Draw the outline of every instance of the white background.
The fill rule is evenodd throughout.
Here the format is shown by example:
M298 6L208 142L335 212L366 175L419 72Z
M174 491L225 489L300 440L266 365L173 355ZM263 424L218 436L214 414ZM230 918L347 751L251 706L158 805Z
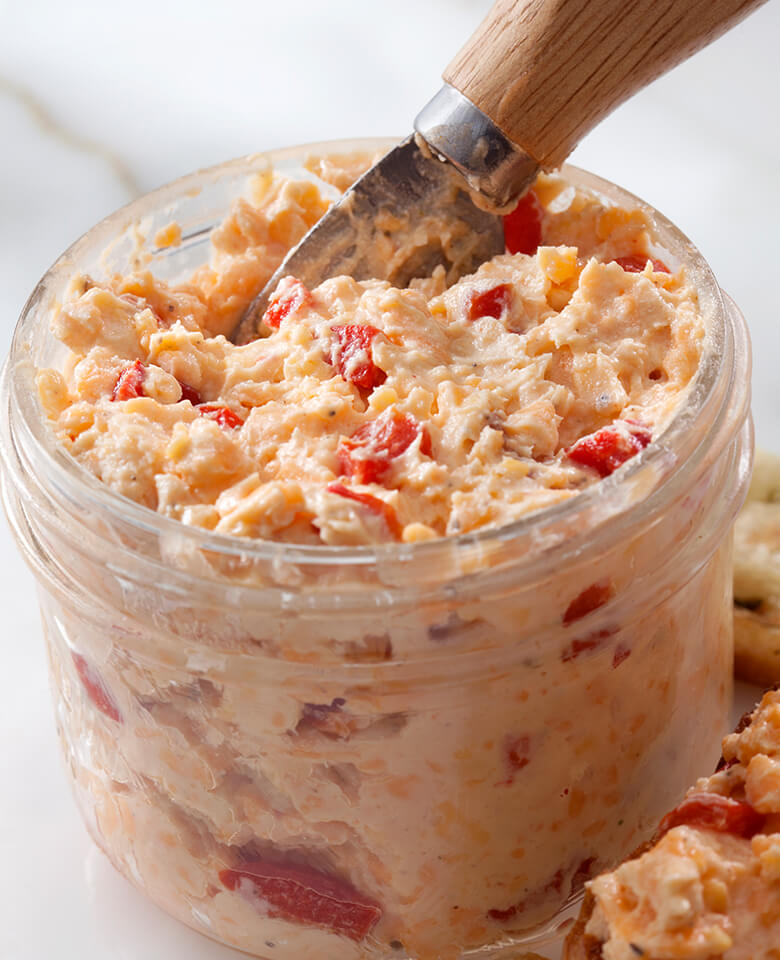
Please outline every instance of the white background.
M88 2L0 1L0 353L5 354L17 315L36 280L69 242L112 209L180 174L241 154L307 141L368 135L404 135L418 109L438 88L440 72L490 6L487 0L268 0ZM642 196L673 219L696 243L748 318L755 346L754 407L759 443L780 449L778 284L780 235L779 4L774 0L742 25L619 109L579 146L572 160ZM219 960L236 955L191 933L143 901L91 848L71 802L57 754L33 584L3 523L0 527L2 669L0 679L0 960Z

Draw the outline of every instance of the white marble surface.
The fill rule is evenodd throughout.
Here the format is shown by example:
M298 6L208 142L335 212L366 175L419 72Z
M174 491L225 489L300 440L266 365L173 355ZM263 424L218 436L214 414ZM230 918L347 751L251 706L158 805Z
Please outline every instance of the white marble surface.
M17 315L38 277L68 243L102 216L136 195L183 173L239 154L292 143L362 135L404 134L417 108L436 90L440 71L490 5L486 0L303 0L207 3L203 0L138 0L129 6L84 0L63 4L50 0L0 1L0 127L4 132L0 154L0 351L5 354ZM775 0L724 38L622 107L576 150L574 161L631 189L673 218L699 246L748 318L755 346L754 406L759 442L780 449L780 414L776 371L780 342L777 302L780 144L777 104L780 91L780 4ZM0 600L4 614L4 665L0 720L0 960L160 960L186 956L196 960L220 960L235 954L195 936L151 907L111 871L85 838L59 767L32 579L18 558L5 524L0 527Z

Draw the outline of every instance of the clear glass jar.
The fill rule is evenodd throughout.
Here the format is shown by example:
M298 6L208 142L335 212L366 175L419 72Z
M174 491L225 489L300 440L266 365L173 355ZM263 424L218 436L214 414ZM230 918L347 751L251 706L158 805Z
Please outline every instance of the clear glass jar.
M23 312L2 381L2 494L15 537L38 580L59 733L77 801L91 835L120 871L162 907L197 930L253 954L287 960L491 957L553 935L586 878L636 847L689 782L716 758L731 698L731 530L750 470L749 347L743 320L695 249L665 218L651 211L666 262L685 263L697 286L709 333L707 350L686 403L664 434L620 471L564 503L505 527L431 542L370 548L305 547L228 538L178 524L117 495L83 470L56 442L36 397L35 369L62 363L63 349L49 332L49 317L75 270L96 276L138 265L138 240L176 219L184 232L180 247L148 251L148 267L168 279L181 277L208 259L208 233L254 173L269 166L302 176L306 154L376 149L380 143L361 141L294 149L237 161L183 178L118 211L73 245L42 279ZM588 174L568 167L570 182L625 207L639 200Z

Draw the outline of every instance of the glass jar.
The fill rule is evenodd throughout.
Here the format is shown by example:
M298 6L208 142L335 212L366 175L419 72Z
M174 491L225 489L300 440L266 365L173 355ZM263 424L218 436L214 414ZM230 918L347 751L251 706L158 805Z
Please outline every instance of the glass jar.
M258 956L290 960L492 957L554 935L587 878L635 848L690 782L717 757L731 699L731 529L750 471L749 346L743 320L693 246L661 215L651 211L664 260L685 265L696 285L708 331L705 355L685 403L662 436L621 470L565 502L502 528L423 543L360 548L299 546L230 538L180 524L118 496L79 466L56 442L36 396L35 370L63 363L64 351L49 332L49 319L75 271L98 276L144 264L167 280L184 276L209 257L208 233L255 172L269 168L305 177L306 154L378 149L380 142L361 141L292 149L240 160L183 178L137 201L103 221L66 252L37 286L21 317L2 380L2 494L13 532L38 581L58 727L75 795L89 832L118 869L165 910L207 935ZM565 168L570 183L624 207L641 206L637 198L580 170ZM138 243L175 219L183 228L180 246L145 250Z

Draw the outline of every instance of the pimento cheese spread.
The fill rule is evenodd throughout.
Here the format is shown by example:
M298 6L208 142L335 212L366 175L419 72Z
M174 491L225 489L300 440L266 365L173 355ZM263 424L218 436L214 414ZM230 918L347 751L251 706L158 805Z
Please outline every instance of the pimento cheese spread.
M97 283L81 276L54 320L54 332L72 352L65 370L39 373L40 397L63 445L81 464L119 493L177 520L228 535L302 543L363 544L430 539L500 525L573 496L641 451L678 410L698 366L705 334L694 289L682 269L675 272L651 256L650 224L644 212L603 206L596 198L572 191L559 179L543 177L506 223L508 251L445 290L442 269L402 290L382 282L336 277L310 291L292 277L282 281L265 315L266 336L240 347L226 339L250 299L327 203L314 184L265 178L213 234L214 259L185 283L168 285L145 271ZM345 176L331 165L328 178L344 187Z

